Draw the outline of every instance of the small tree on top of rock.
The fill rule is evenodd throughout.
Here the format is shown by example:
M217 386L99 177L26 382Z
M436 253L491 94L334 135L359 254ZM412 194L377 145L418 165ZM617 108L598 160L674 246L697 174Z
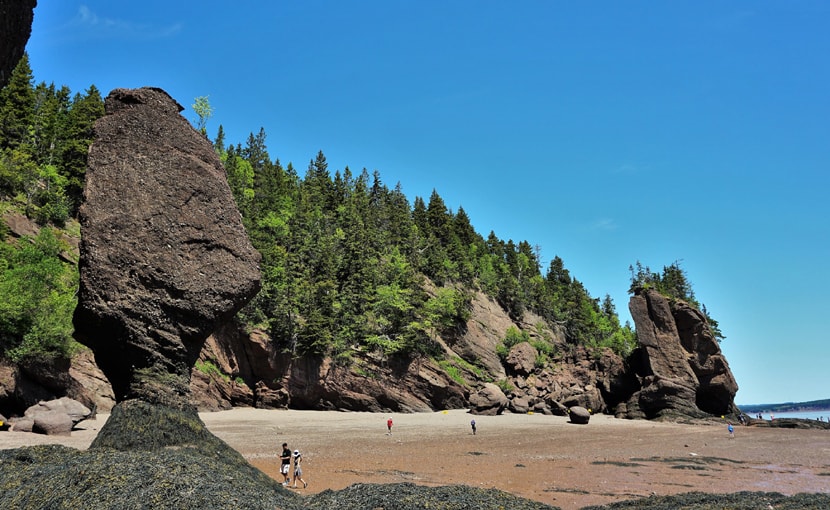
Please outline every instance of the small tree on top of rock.
M632 266L628 266L631 273L631 285L629 289L629 294L636 294L651 287L672 301L682 300L700 310L706 317L713 334L719 342L726 338L719 328L719 323L710 316L705 306L698 302L686 273L680 266L680 262L676 261L668 266L664 266L662 273L652 272L648 266L643 266L639 260Z

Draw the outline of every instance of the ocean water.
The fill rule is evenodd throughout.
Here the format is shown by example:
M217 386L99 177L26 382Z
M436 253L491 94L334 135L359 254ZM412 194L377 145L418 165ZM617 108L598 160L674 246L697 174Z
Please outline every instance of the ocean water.
M830 410L823 410L819 411L806 411L784 412L776 412L772 413L775 418L797 418L814 420L821 419L826 422L830 419ZM768 420L770 419L770 413L765 411L762 415L763 419ZM754 418L756 417L757 413L745 413Z

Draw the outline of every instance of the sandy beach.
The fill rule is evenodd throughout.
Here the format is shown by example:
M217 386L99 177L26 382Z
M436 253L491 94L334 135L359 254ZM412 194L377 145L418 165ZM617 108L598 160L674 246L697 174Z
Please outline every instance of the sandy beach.
M411 414L394 414L392 435L387 434L386 420L391 416L383 414L238 408L228 411L200 414L207 427L257 467L275 479L279 479L279 454L283 441L304 453L304 477L310 487L296 490L304 495L354 484L408 482L430 486L456 484L499 489L568 510L651 495L664 495L695 491L717 493L756 491L830 493L830 431L735 427L735 438L730 438L724 425L687 425L624 420L598 415L586 426L570 424L565 417L534 415L473 416L462 410ZM38 444L60 444L86 450L109 415L99 414L96 420L82 422L70 437L59 437L13 432L0 432L0 450ZM476 419L477 435L471 434L470 419Z

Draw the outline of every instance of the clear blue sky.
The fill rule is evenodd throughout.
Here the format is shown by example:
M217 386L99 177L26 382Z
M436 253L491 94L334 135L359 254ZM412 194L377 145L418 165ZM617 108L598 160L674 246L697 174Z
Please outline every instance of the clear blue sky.
M66 85L78 93L94 83L105 95L115 87L162 86L185 107L191 121L193 98L207 95L216 112L207 125L211 137L222 123L229 142L244 143L249 133L265 128L270 156L303 172L319 149L325 153L331 170L377 170L390 188L399 181L411 201L436 189L451 209L465 208L478 232L541 246L544 268L556 254L596 298L609 293L626 321L630 265L638 260L656 270L680 260L696 292L727 337L721 345L740 386L738 404L771 403L829 398L830 336L828 332L830 237L830 5L825 1L594 1L319 1L285 2L40 0L28 49L36 80Z

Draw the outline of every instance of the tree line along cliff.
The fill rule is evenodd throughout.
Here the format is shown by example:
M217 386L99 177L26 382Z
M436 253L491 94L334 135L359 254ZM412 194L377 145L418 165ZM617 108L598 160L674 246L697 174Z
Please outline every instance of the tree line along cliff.
M492 230L486 237L476 232L463 208L448 210L437 190L410 203L399 184L390 189L377 171L330 170L322 151L312 158L302 176L291 163L284 165L268 153L265 132L251 133L245 143L227 143L221 125L212 143L225 168L227 179L253 244L262 256L262 290L235 318L240 329L265 337L268 351L290 359L326 359L339 368L359 366L367 373L402 362L428 360L458 384L496 381L504 375L478 353L448 358L446 346L467 334L475 300L490 299L508 318L510 324L495 333L500 338L493 349L504 362L518 343L531 344L535 369L550 368L581 351L597 361L607 349L623 359L636 348L636 335L629 324L621 324L611 298L593 298L556 255L543 269L540 248L527 241L502 240ZM5 295L16 296L0 309L0 346L5 360L22 365L69 357L79 348L72 339L71 318L78 278L71 245L80 236L75 219L83 187L87 148L93 136L92 125L103 113L103 100L95 87L73 95L67 88L35 83L25 55L0 94L3 123L0 127L0 191L4 206L1 289ZM14 238L21 230L8 227L17 217L49 228L33 228L27 243ZM205 358L196 368L208 374L221 363ZM373 364L356 363L369 358Z
M298 354L346 356L353 346L380 350L387 354L408 353L430 354L434 334L450 334L467 319L471 290L481 290L495 299L516 319L528 310L565 327L569 341L592 346L611 346L621 354L633 348L633 330L620 324L611 299L594 299L556 256L543 273L539 249L528 242L503 241L492 232L485 238L474 230L464 209L449 210L436 190L426 201L418 196L411 205L399 184L390 190L376 171L371 175L364 169L355 174L347 167L331 174L322 151L312 159L302 177L290 162L285 166L268 154L264 130L250 135L245 144L226 144L221 125L214 144L224 162L229 182L252 241L263 256L264 290L239 316L244 323L264 329L282 349ZM103 100L95 86L74 95L67 88L35 82L25 55L0 94L0 151L0 188L7 213L16 211L42 225L58 227L77 237L77 228L73 222L82 194L86 157L94 121L103 115ZM4 331L4 354L19 346L21 338L38 334L17 323L17 329ZM32 246L49 258L61 249L44 237ZM14 259L23 246L5 245L4 260ZM425 278L435 284L434 296L425 291Z

